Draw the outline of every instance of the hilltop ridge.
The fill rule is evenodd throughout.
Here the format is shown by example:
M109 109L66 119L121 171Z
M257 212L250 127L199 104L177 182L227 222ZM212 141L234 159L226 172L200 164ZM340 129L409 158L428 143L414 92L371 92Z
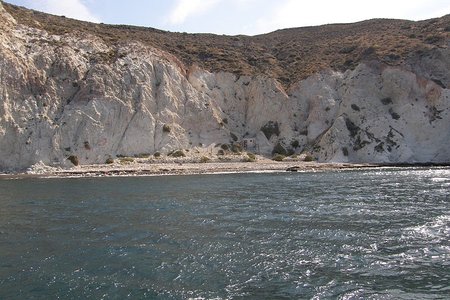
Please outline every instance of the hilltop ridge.
M282 29L270 33L253 36L238 35L234 36L207 34L194 34L170 32L152 28L124 25L116 25L96 24L43 13L4 3L6 10L21 24L46 31L52 34L90 34L100 38L109 45L124 44L131 41L138 42L166 51L176 56L188 67L194 63L211 72L225 71L240 75L263 75L275 78L287 87L319 71L329 68L340 71L354 68L358 63L370 60L377 60L393 66L407 66L409 61L433 48L445 46L450 34L450 15L439 18L416 22L404 20L378 19L346 24L334 24L318 26Z

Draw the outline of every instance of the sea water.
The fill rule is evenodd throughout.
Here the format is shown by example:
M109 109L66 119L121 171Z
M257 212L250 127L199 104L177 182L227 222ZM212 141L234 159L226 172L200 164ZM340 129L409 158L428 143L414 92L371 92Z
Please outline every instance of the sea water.
M244 174L119 178L43 179L0 180L0 299L309 299L450 299L450 168L401 168L388 169L294 173Z

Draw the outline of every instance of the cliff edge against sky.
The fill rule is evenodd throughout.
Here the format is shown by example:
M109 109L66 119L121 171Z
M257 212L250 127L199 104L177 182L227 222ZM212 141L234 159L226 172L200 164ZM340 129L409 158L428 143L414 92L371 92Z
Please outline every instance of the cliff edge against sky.
M395 20L373 20L357 23L281 30L255 37L175 33L146 28L87 23L28 10L0 2L0 170L22 169L40 161L52 165L71 165L67 158L77 156L81 163L104 163L107 158L119 155L129 156L216 144L230 144L247 141L251 151L271 155L276 152L310 152L320 161L394 163L450 163L450 16L418 22Z

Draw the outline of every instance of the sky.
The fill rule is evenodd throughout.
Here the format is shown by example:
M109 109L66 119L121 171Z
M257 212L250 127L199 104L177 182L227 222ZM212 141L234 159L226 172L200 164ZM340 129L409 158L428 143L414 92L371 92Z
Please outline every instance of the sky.
M350 23L375 18L390 18L414 20L420 20L443 16L450 13L450 0L373 0L369 1L361 0L125 0L4 0L6 2L49 13L93 22L111 24L123 24L149 27L178 32L201 33L209 33L233 35L243 34L252 35L265 33L285 28L319 25L334 23Z

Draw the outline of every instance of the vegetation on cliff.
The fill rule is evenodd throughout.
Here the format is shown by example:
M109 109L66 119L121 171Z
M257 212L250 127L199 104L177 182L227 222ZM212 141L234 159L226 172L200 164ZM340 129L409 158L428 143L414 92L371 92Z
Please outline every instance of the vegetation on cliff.
M285 29L266 34L254 36L231 36L208 34L193 34L170 32L149 28L135 26L95 24L47 14L4 3L4 7L19 23L47 31L53 34L89 34L97 36L112 45L137 41L171 53L183 62L187 68L194 63L212 72L225 71L240 75L264 75L275 78L287 87L323 69L330 68L341 71L355 67L359 62L375 59L390 65L403 65L410 59L426 54L432 48L444 46L450 37L450 14L440 18L417 22L402 20L376 19L350 24L335 24L312 27ZM114 60L120 54L111 52L105 59Z

